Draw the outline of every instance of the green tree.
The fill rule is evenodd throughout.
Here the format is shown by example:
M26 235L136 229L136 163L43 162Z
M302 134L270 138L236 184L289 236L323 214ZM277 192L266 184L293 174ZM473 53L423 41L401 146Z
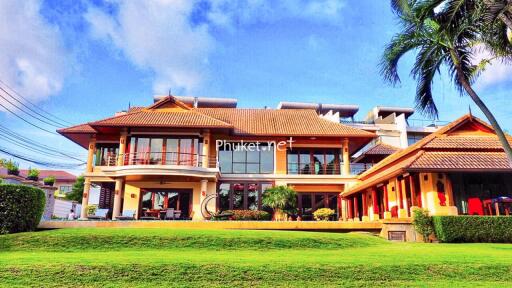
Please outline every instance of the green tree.
M79 176L74 184L70 193L66 194L66 199L79 202L80 203L82 203L82 200L84 188L85 179L84 176Z
M411 70L412 77L417 81L416 98L416 106L423 114L438 118L438 111L432 93L432 87L435 76L445 67L455 86L461 95L467 94L481 110L494 129L512 166L512 149L503 131L492 113L472 87L480 68L471 62L475 53L473 45L477 43L483 43L483 33L486 28L483 15L484 8L466 9L475 13L464 13L464 16L457 17L459 10L454 10L459 6L451 4L456 2L460 5L470 5L464 0L391 0L392 7L399 19L401 31L393 37L383 53L381 68L384 79L394 85L400 82L400 78L398 74L398 62L408 52L417 51L415 62Z
M274 213L274 220L286 220L281 218L285 216L284 214L290 214L294 213L296 209L297 199L297 193L293 189L289 187L284 185L279 185L281 186L276 186L266 189L263 195L262 204L273 209Z

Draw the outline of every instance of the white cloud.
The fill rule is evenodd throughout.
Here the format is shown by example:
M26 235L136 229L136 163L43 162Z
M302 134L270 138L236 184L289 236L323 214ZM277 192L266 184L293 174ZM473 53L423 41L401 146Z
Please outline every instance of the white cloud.
M63 46L58 28L48 23L39 13L41 3L37 0L22 1L14 0L2 0L0 4L0 79L29 99L35 101L43 100L49 96L58 93L62 88L64 79L68 70L66 66L67 52Z
M91 26L91 34L94 38L111 43L138 67L154 72L155 76L153 87L155 93L166 93L169 88L182 90L188 94L201 86L208 75L208 58L217 43L211 33L212 27L230 30L237 26L260 22L271 22L288 18L295 18L334 23L339 20L345 0L285 0L281 1L263 0L243 0L239 1L217 0L209 0L205 19L199 24L190 22L191 17L197 8L198 0L166 0L144 1L113 0L112 2L116 8L113 13L94 5L90 5L84 17Z
M213 40L205 25L193 26L188 19L194 8L194 1L182 0L171 1L161 0L159 1L119 1L117 15L111 15L96 7L90 6L84 18L91 24L93 36L99 39L110 41L128 57L133 63L142 68L149 69L155 73L154 91L162 93L168 91L169 88L180 88L190 91L199 85L206 67L207 57L213 46Z
M476 82L477 88L482 89L511 80L510 75L512 75L512 65L502 62L498 59L494 59L487 64ZM493 56L481 46L476 46L474 52L474 56L473 63L476 64L480 63L483 60L488 60L493 59Z

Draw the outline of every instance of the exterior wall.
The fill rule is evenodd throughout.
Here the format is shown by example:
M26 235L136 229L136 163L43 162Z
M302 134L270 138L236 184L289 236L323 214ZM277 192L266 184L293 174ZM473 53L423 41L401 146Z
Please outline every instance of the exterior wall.
M453 195L450 181L446 174L442 173L420 173L420 179L422 196L423 206L425 208L429 211L431 215L458 215L457 209L453 203ZM446 206L441 206L440 203L437 191L437 184L438 180L444 184L445 190L446 202ZM442 179L438 176L441 174L442 175Z
M173 188L182 189L192 189L192 209L191 216L193 220L202 220L203 218L201 214L201 182L177 182L162 184L159 182L127 182L124 187L124 196L123 211L128 210L132 210L139 211L140 199L141 195L140 190L142 188L164 188L169 189ZM206 194L215 193L216 189L216 183L209 180L207 188Z

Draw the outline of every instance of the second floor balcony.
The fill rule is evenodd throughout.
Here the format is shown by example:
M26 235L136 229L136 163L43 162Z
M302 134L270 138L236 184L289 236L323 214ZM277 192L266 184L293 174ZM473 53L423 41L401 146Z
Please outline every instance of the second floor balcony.
M164 165L183 166L209 168L216 168L218 167L216 158L196 153L166 152L136 152L134 153L127 153L123 155L119 155L115 153L108 154L101 158L96 160L96 166L123 166L146 165Z

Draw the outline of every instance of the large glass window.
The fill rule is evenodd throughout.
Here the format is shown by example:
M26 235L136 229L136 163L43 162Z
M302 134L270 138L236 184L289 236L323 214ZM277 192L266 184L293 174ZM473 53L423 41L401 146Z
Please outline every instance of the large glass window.
M261 201L263 192L268 188L272 187L272 183L248 182L225 183L227 182L219 184L219 196L217 204L218 210L222 211L229 210L260 210L262 207Z
M173 209L181 212L179 218L188 218L190 214L191 196L191 190L183 189L147 189L149 190L142 189L141 210L141 216L164 217L166 209Z
M116 165L116 161L119 150L119 146L118 144L110 143L98 143L96 146L95 160L94 162L96 166L103 166Z
M258 149L255 145L251 148L246 149L236 143L229 143L229 145L219 147L219 151L218 153L220 168L222 173L233 174L271 174L274 170L274 150L272 145L260 144ZM245 147L250 147L248 142Z
M287 155L288 174L333 174L340 175L340 165L341 161L340 156L340 149L302 149L300 150L288 150Z
M140 164L149 164L156 165L160 164L167 165L180 165L199 166L201 157L198 157L202 151L202 141L198 138L176 138L146 137L131 137L129 143L129 147L128 149L130 157L128 158L129 164L135 165Z

